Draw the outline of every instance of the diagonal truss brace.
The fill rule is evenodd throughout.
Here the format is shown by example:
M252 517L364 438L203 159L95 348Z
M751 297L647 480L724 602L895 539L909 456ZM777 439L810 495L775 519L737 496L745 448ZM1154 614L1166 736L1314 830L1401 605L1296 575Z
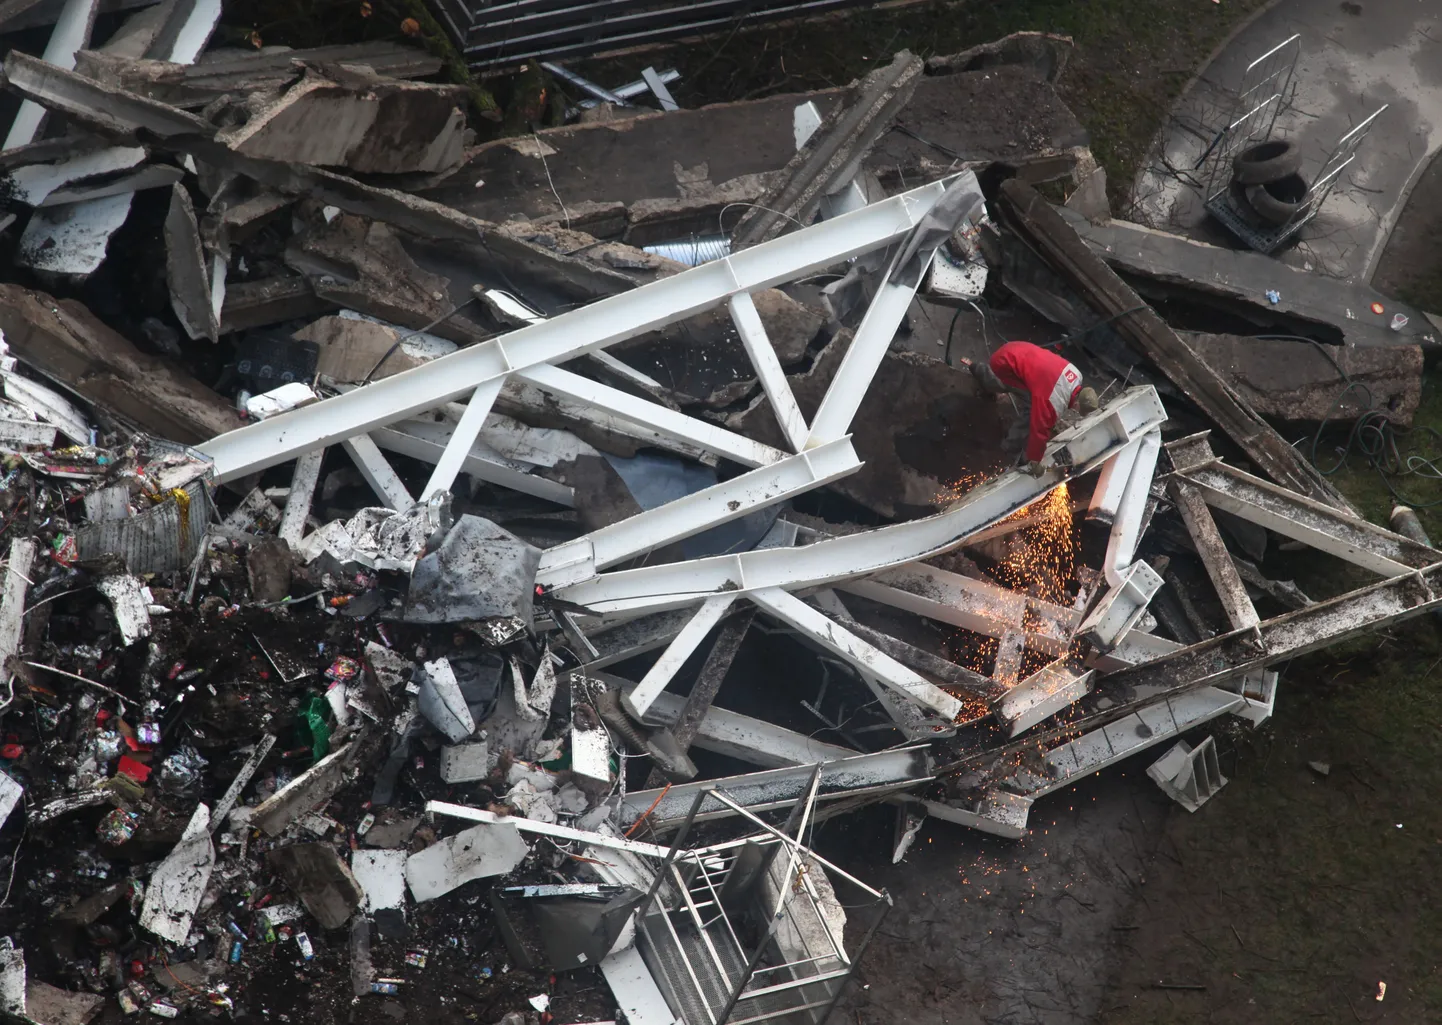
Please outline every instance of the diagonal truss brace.
M733 296L767 288L815 272L905 239L946 192L949 182L942 181L916 189L631 291L607 297L576 311L540 321L349 392L214 438L200 448L214 460L217 483L293 459L309 450L358 435L469 394L484 385L521 372L536 372L558 387L567 384L568 371L545 367L637 336L729 302Z

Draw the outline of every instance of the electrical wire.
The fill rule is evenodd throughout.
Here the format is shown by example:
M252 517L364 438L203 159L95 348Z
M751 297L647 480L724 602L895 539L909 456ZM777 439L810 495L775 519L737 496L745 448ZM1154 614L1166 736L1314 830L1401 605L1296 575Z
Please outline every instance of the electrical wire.
M1398 440L1409 435L1429 436L1442 451L1442 432L1428 426L1408 428L1394 421L1390 408L1377 402L1365 383L1352 380L1346 370L1325 346L1314 339L1290 335L1258 335L1258 339L1306 341L1316 347L1338 372L1344 383L1311 440L1308 458L1321 475L1330 477L1343 469L1354 454L1360 454L1377 473L1383 484L1396 502L1414 509L1424 509L1442 506L1442 497L1429 501L1420 501L1404 494L1393 483L1393 478L1417 477L1423 479L1442 480L1442 470L1436 462L1441 456L1403 453ZM1318 454L1322 438L1349 396L1355 393L1362 410L1350 428L1345 443L1337 449L1341 455L1329 466L1323 466Z

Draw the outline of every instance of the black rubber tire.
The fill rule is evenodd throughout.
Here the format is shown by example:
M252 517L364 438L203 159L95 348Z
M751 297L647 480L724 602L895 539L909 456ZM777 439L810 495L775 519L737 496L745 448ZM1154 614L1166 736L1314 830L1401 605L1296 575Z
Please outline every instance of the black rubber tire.
M1292 174L1280 180L1262 185L1254 185L1246 187L1246 198L1253 210L1264 220L1275 225L1284 224L1303 208L1307 190L1307 183L1300 175Z
M1270 140L1246 148L1236 155L1233 162L1234 180L1242 185L1260 185L1276 182L1298 172L1301 161L1301 151L1297 145L1287 140Z

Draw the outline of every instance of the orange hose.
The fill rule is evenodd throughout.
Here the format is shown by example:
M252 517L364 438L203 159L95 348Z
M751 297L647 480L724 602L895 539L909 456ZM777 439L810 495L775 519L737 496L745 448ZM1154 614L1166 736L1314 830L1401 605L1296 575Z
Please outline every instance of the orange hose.
M637 819L624 835L625 838L630 838L635 831L639 828L654 810L672 786L672 784L668 782L657 797L643 815Z

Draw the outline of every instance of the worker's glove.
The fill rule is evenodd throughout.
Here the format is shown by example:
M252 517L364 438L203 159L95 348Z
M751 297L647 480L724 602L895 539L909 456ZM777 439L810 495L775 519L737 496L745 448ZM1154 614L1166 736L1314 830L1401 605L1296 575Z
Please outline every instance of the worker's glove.
M1028 475L1035 478L1040 478L1046 471L1042 464L1038 461L1029 461L1022 469Z

